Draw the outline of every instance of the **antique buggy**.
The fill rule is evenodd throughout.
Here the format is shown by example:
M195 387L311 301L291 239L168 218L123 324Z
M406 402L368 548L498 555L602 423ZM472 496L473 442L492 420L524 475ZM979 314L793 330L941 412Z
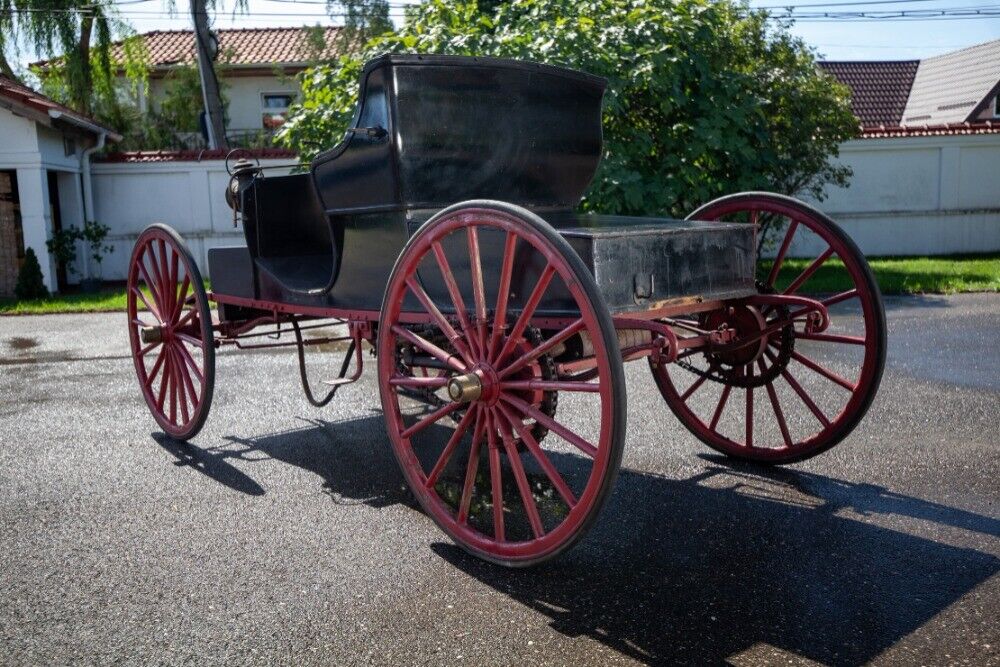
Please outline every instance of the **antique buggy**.
M722 197L681 220L575 214L601 157L603 79L563 68L510 60L390 54L364 67L356 116L342 143L316 157L307 173L273 177L248 160L238 163L226 195L245 232L246 246L209 249L210 293L180 235L161 224L146 228L135 245L127 283L130 343L142 393L155 419L168 435L186 441L198 432L210 411L216 348L294 346L307 399L318 407L330 402L338 388L360 378L365 343L375 357L386 429L404 477L425 511L463 548L494 563L523 566L547 560L571 547L591 526L617 478L626 434L625 362L645 359L667 406L696 437L727 455L760 462L789 463L816 455L840 442L859 423L877 391L884 363L887 330L880 295L861 252L829 218L809 206L784 196L754 192ZM305 346L336 343L347 349L326 395L315 397L306 376ZM801 287L818 274L840 291L803 295ZM776 242L761 242L769 228Z

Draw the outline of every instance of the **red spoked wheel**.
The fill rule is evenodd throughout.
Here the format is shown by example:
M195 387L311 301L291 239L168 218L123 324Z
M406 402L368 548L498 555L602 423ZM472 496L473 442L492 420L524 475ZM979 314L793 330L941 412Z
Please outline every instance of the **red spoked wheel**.
M620 465L625 429L625 391L621 355L610 315L586 267L562 237L536 215L515 206L485 201L461 203L437 214L412 237L398 259L387 286L378 332L379 384L387 428L403 474L425 511L461 546L480 558L508 566L528 566L553 558L573 545L591 526L609 494ZM559 395L559 415L555 414L554 392ZM554 302L559 304L558 316L551 315Z
M155 420L167 434L176 439L187 440L197 434L208 415L213 394L215 353L210 309L201 274L187 246L176 232L165 225L155 224L144 230L135 244L130 262L127 289L127 309L132 356L143 396Z
M832 322L827 330L817 333L807 327L808 313L798 308L744 305L702 315L690 322L711 330L725 324L739 334L759 332L780 320L794 322L770 333L757 344L724 354L699 353L681 358L671 366L650 361L654 377L669 407L693 434L714 449L731 456L759 462L789 463L806 459L835 446L854 429L866 413L879 387L886 355L886 324L881 296L865 258L851 239L829 218L812 207L791 198L769 193L750 192L719 198L688 215L689 220L744 222L779 231L776 242L765 245L757 260L757 290L762 294L806 295L822 302L829 310ZM793 252L808 259L790 259ZM768 235L758 233L758 244Z

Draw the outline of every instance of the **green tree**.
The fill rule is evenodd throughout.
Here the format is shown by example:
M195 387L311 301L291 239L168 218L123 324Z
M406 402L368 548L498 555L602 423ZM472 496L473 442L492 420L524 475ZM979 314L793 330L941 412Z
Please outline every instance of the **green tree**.
M650 0L641 4L625 0L517 0L498 2L428 0L408 11L401 30L372 38L358 57L344 56L332 63L309 69L300 76L304 95L281 130L280 140L307 159L340 140L356 105L359 73L365 59L386 52L446 53L520 58L568 66L606 77L609 83L604 105L605 156L582 207L612 213L680 216L717 195L738 190L765 188L790 194L805 191L818 195L826 183L846 184L850 172L833 161L840 143L853 136L858 125L849 108L848 90L817 69L813 51L765 13L731 0Z
M116 69L112 53L114 41L135 34L130 26L120 19L112 0L0 0L0 72L17 79L9 62L9 56L18 54L20 46L28 46L37 53L57 58L47 70L58 70L61 84L52 86L61 89L64 99L74 108L85 113L93 113L96 92L103 93L113 85Z

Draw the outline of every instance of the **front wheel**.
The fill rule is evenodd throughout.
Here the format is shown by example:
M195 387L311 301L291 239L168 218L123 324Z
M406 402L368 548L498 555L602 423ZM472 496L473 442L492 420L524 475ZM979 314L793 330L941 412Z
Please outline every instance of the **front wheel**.
M131 352L142 395L154 419L169 436L185 441L195 436L202 427L209 412L213 394L215 352L210 308L201 274L187 246L176 232L165 225L154 224L143 231L137 240L130 261L127 288L127 312Z
M838 444L858 425L874 399L882 375L886 352L886 323L880 292L865 258L854 242L825 214L795 199L771 193L750 192L719 198L688 215L689 220L740 222L778 231L772 245L765 234L758 233L758 242L766 245L757 253L756 282L760 294L808 295L828 306L833 324L823 333L810 333L805 328L806 313L789 312L786 307L757 308L745 305L702 315L698 323L707 328L727 327L752 334L780 318L796 320L794 325L777 329L757 346L726 354L698 353L669 366L651 361L653 376L670 409L693 434L714 449L736 458L769 463L789 463L810 458Z
M568 243L540 218L521 208L496 202L480 201L451 206L427 222L407 243L390 276L382 308L378 341L380 395L392 447L408 484L427 514L460 546L482 559L508 566L528 566L551 559L571 547L591 527L611 490L620 465L625 431L625 389L621 356L611 317L590 274ZM552 394L559 394L559 412L555 413Z

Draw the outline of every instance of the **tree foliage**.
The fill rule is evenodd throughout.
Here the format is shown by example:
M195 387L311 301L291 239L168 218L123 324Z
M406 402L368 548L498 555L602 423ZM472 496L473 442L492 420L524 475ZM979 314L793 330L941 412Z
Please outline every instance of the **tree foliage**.
M29 46L35 53L55 58L43 72L56 78L48 84L72 107L85 113L101 111L100 104L114 104L113 90L116 68L134 66L139 53L126 49L120 62L116 63L112 52L115 40L134 36L132 28L118 16L113 0L0 0L0 69L8 76L16 78L7 57L18 54L21 47Z
M763 188L791 194L806 191L818 196L825 183L845 184L851 172L833 162L839 143L855 135L857 123L849 108L848 90L817 69L813 51L764 13L730 0L518 0L501 2L428 0L409 10L401 30L372 38L358 57L345 56L332 63L312 68L302 74L303 97L281 130L280 139L307 159L339 141L353 114L364 60L386 52L407 52L482 55L527 59L578 68L609 79L603 114L605 150L600 168L582 207L610 213L682 215L711 198L732 191Z

